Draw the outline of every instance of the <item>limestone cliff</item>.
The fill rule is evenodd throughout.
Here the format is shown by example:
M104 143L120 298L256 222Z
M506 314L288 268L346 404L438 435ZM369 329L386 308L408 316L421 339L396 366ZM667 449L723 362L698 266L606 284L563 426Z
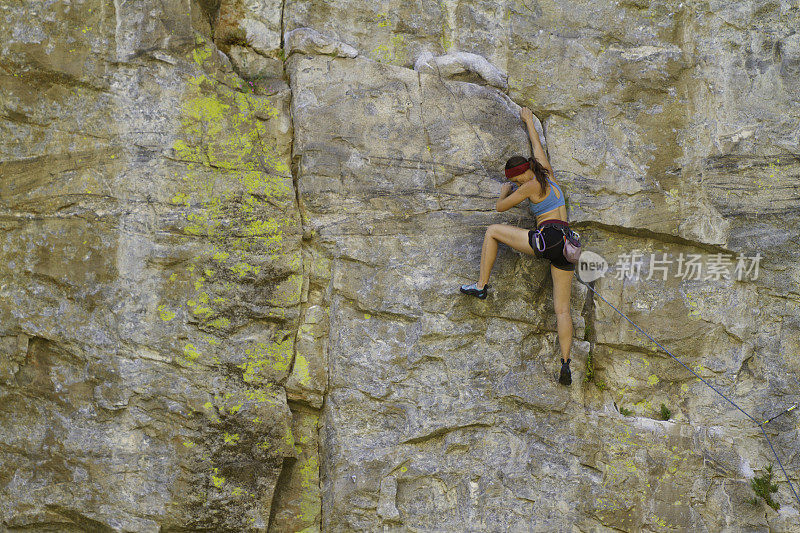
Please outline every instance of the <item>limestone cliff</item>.
M573 385L557 384L558 350L549 266L501 246L486 301L460 295L458 285L476 280L484 230L492 222L534 227L525 204L500 214L494 208L507 158L531 153L518 106L532 108L585 247L613 265L632 251L642 255L641 271L610 270L593 288L759 420L800 402L800 211L800 5L794 0L631 0L608 2L533 0L280 0L24 0L0 4L0 222L0 523L3 531L653 531L800 531L800 506L776 464L777 511L754 497L749 481L776 462L758 427L640 334L581 283L573 283ZM795 487L800 483L800 422L796 409L765 426ZM751 258L760 253L759 270L739 280L705 270L698 280L676 271L678 258Z

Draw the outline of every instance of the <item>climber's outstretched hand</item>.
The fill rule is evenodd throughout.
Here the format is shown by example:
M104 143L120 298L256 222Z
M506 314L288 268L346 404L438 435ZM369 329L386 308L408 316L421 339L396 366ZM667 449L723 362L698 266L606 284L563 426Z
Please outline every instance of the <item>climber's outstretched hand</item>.
M524 122L533 121L533 115L532 111L528 108L523 106L520 110L520 117L523 121Z

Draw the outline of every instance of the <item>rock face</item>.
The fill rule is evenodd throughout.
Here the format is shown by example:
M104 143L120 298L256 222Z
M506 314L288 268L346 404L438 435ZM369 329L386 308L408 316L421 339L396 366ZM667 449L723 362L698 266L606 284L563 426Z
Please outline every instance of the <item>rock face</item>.
M800 532L800 507L757 426L628 324L607 303L611 303L759 421L800 402L800 264L798 202L800 195L800 5L792 1L697 2L642 0L607 3L524 1L121 1L86 0L79 2L18 2L0 6L0 227L0 519L4 531L777 531ZM571 294L573 385L557 385L558 349L549 265L501 245L486 301L460 295L458 285L476 280L484 231L489 224L536 225L525 204L500 214L494 208L507 158L531 152L518 112L522 104L533 110L583 244L614 267L589 289L575 280ZM800 420L795 410L764 426L796 490L800 490ZM750 480L775 463L777 511L753 498ZM761 252L759 267L736 280L737 256L747 266ZM685 258L701 258L701 276L692 276ZM633 251L641 255L641 267L620 268Z

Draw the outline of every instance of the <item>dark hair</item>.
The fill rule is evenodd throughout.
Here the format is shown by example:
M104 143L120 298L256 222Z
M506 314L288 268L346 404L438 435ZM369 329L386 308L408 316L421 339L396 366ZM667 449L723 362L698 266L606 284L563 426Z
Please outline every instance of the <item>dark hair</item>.
M518 166L526 162L530 162L530 168L541 187L541 191L545 191L547 187L548 172L538 161L534 156L527 158L520 156L513 156L507 161L505 169L509 169Z

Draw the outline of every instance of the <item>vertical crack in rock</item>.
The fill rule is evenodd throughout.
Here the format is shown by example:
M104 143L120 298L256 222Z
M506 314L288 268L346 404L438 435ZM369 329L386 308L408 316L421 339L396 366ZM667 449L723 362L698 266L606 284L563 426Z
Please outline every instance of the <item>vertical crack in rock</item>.
M424 98L420 72L416 72L419 87L420 103L420 119L424 133L425 131L426 143L426 151L427 155L430 159L430 163L433 173L433 188L435 189L437 185L436 165L433 156L432 152L430 134L425 122ZM411 100L411 94L406 86L409 98Z
M291 125L292 137L290 141L290 159L291 163L289 167L292 179L295 206L300 216L302 236L300 244L301 248L302 272L302 283L299 318L297 328L294 333L292 358L290 362L289 369L286 380L292 375L297 355L297 342L300 329L304 321L307 304L308 290L308 274L306 256L306 232L305 234L306 223L301 208L301 203L299 193L298 178L298 174L294 156L294 125L291 113L292 99L293 95L289 85L289 118ZM285 7L285 0L282 5L281 18L281 49L283 49L283 11ZM288 87L288 77L286 71L286 64L284 60L282 63L283 80L286 81Z
M584 318L585 328L583 339L589 342L589 346L585 373L586 381L593 381L594 377L594 350L596 339L595 325L594 321L595 309L595 301L593 292L587 289L586 299L581 313ZM589 282L590 286L594 289L594 282Z
M320 363L309 356L309 337L315 339L317 322L319 318L317 295L311 296L315 252L312 233L310 229L300 193L300 155L295 153L296 143L294 118L291 111L294 94L291 89L290 72L285 61L282 57L282 77L289 87L289 117L292 134L289 144L290 160L289 170L291 174L295 208L299 214L302 236L300 241L302 285L297 326L294 332L293 350L287 375L281 384L286 390L289 409L292 416L292 431L297 457L285 457L271 504L268 531L273 532L295 531L318 527L321 522L321 489L319 481L319 405L315 402L313 389L309 394L308 388L314 389L317 381L310 382L309 368ZM281 51L284 46L283 17L285 1L281 9Z
M281 531L278 521L276 523L276 516L280 503L281 496L288 487L291 477L291 468L298 460L292 457L285 457L281 468L281 472L276 483L271 502L270 509L270 513L267 531Z
M286 4L286 0L283 0L281 6L280 29L280 48L283 53L285 46L285 35L284 20ZM284 63L284 80L285 78L285 61Z

